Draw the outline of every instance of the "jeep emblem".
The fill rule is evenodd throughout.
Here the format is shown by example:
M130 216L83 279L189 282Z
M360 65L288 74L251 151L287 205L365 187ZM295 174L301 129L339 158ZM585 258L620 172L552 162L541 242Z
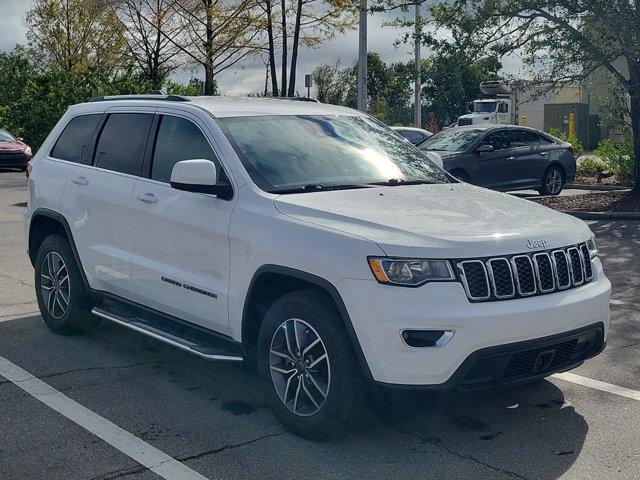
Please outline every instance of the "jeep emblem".
M529 249L540 248L544 248L544 249L548 248L548 243L546 239L528 239L527 244L526 244Z

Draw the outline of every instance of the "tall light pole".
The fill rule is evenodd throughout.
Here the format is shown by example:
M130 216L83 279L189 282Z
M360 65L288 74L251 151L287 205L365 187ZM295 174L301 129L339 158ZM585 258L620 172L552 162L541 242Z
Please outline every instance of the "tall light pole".
M415 79L414 96L414 126L420 128L422 127L421 109L421 70L420 66L421 60L421 47L420 43L421 25L420 4L420 0L415 0L415 43L414 47L415 51L415 74L414 81Z
M367 85L367 7L368 9L367 0L360 0L359 29L359 42L358 65L358 110L365 112L367 111L367 102L368 98Z

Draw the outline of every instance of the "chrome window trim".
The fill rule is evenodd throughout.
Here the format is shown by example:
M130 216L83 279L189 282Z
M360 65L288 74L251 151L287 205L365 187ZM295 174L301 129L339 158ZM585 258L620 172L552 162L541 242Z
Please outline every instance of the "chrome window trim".
M491 285L490 285L486 266L484 262L480 260L465 260L457 263L463 287L464 288L468 298L475 301L483 300L487 300L491 298ZM488 293L487 296L477 297L472 295L469 289L465 271L464 269L464 265L474 263L481 264L484 272L485 281Z
M555 250L551 252L551 257L556 278L556 285L559 290L564 290L570 288L572 283L571 278L571 268L568 256L565 250ZM566 285L561 285L560 282L557 266L557 262L555 256L556 253L561 253L565 261L565 264L567 268L568 277L568 281Z
M513 298L516 294L516 287L514 281L514 273L511 267L511 265L508 259L504 257L495 257L497 258L492 258L487 261L487 270L491 286L493 287L493 293L496 298L501 299L506 299ZM499 295L497 291L495 280L493 272L492 262L496 261L503 261L507 263L507 268L508 268L511 280L512 294L508 295Z
M530 256L523 254L519 254L521 255L516 255L511 258L511 262L515 276L516 282L517 287L519 295L525 297L532 296L538 293L536 276L534 267L533 262ZM520 258L525 258L530 264L533 283L533 292L523 292L521 288L520 277L517 266L516 260Z
M571 266L570 270L570 274L572 285L577 286L582 285L585 281L584 266L581 252L577 247L573 246L566 249L568 259ZM579 282L574 278L573 262L571 253L574 249L577 252L580 263L580 269L582 278Z
M554 266L550 256L547 252L541 252L533 254L533 261L535 273L537 280L539 291L542 293L549 293L555 291L556 289ZM550 264L551 272L551 277L553 285L550 289L544 289L542 285L541 275L539 270L538 257L545 257L549 260Z

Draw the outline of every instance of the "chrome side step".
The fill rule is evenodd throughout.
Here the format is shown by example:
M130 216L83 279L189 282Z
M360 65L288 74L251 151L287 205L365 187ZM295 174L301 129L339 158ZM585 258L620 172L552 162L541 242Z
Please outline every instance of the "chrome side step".
M186 338L177 335L173 332L160 328L151 321L138 317L130 316L125 313L118 310L116 311L102 307L96 307L92 309L92 314L153 338L168 344L197 356L208 360L241 362L244 360L243 356L234 354L231 350L208 342L199 342Z

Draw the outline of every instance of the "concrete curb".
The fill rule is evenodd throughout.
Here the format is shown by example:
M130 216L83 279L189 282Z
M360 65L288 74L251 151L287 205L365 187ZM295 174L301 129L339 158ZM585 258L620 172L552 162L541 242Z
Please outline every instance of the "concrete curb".
M619 220L636 221L640 221L640 212L593 212L571 211L565 211L561 212L567 214L583 220Z
M567 184L563 187L566 189L587 190L600 191L620 191L629 190L632 188L628 187L615 185L591 185L571 184Z

